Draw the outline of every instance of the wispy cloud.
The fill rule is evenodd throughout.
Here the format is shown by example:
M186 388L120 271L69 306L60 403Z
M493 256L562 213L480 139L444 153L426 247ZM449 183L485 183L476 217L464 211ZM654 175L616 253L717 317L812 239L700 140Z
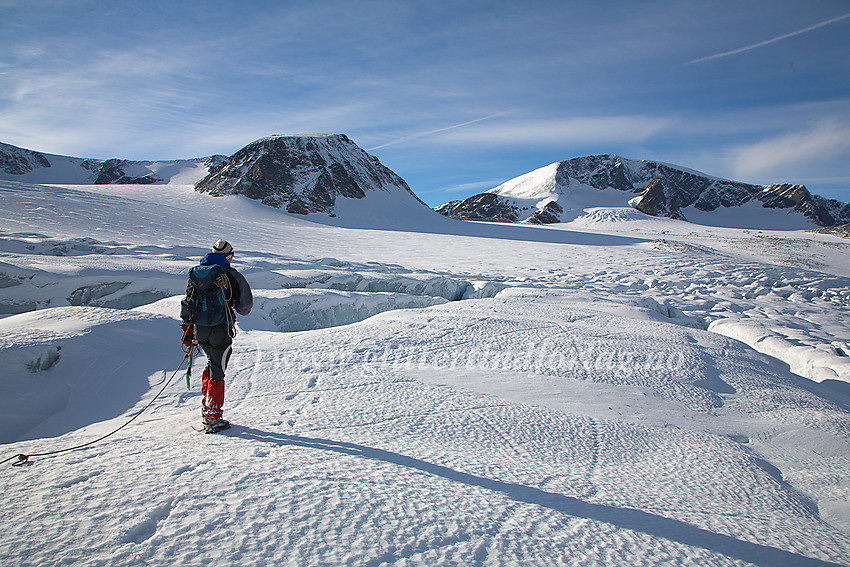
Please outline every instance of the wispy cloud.
M832 24L850 17L850 12L843 15L823 21L813 25L785 34L760 42L732 50L703 57L692 60L686 64L689 65L716 59L741 53L758 48L802 34L806 33L825 26Z
M453 132L445 140L456 142L473 142L477 144L534 144L567 143L595 144L613 142L632 142L645 140L668 128L675 123L675 119L666 117L617 115L610 116L593 116L573 118L540 118L514 119L486 125L467 128L462 131Z
M111 140L139 141L145 137L145 133L156 129L181 128L195 119L190 111L203 101L194 70L180 55L170 57L158 50L115 51L99 51L87 60L70 65L21 70L7 77L7 87L0 97L0 116L5 140L50 152L77 154ZM156 140L146 140L151 146Z
M845 161L850 155L850 123L831 121L822 123L809 130L790 133L764 140L753 145L737 148L731 152L732 169L737 178L746 180L756 178L787 176L793 172L808 171L815 173L826 164L834 160Z
M368 148L368 151L376 150L403 143L413 140L456 129L474 124L508 114L504 112L493 114L472 120L457 124L432 130L430 130L402 137L380 145Z
M467 194L479 192L483 190L488 190L497 186L505 182L506 178L494 178L490 179L460 184L441 188L438 192L443 193L460 193Z

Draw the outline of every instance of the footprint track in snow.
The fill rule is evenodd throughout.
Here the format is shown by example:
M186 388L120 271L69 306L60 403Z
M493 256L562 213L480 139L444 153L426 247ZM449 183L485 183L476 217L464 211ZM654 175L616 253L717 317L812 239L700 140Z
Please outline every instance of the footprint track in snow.
M77 476L69 480L56 485L56 488L62 489L69 488L80 483L84 483L101 474L103 474L103 471L97 471L89 474Z
M154 536L160 524L165 521L170 514L173 508L173 500L169 500L147 513L145 518L139 523L127 530L121 538L121 543L131 543L140 544Z

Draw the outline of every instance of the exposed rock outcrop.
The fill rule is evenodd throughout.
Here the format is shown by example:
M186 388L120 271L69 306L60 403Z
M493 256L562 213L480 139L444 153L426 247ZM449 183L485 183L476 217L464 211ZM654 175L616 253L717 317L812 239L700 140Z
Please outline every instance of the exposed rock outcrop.
M50 168L51 164L45 155L38 152L0 143L0 170L10 175L23 175L37 168Z
M464 200L452 201L434 209L438 212L448 217L463 220L478 220L498 222L517 222L519 218L519 210L511 204L508 199L492 193L483 193Z
M563 208L555 201L551 201L537 210L529 217L528 222L534 224L552 224L560 222L560 216L563 212Z
M98 175L93 184L150 184L160 182L163 180L151 174L138 177L128 176L122 168L125 164L132 163L125 160L114 159L110 159L103 162Z
M831 234L845 238L850 238L850 223L847 224L839 225L813 230L812 232L827 234Z

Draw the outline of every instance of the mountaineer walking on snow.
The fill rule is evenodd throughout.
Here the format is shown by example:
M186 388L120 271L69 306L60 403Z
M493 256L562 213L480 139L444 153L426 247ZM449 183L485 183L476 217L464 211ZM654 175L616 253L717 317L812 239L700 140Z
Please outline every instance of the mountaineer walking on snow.
M231 266L234 253L232 246L226 240L219 240L212 246L212 251L204 256L199 265L190 269L186 295L181 302L181 314L184 345L190 348L198 343L207 355L207 365L202 375L202 411L204 432L213 433L229 428L230 423L222 418L225 384L225 371L231 353L232 339L236 336L234 308L239 315L249 315L253 305L253 296L249 285L244 276Z

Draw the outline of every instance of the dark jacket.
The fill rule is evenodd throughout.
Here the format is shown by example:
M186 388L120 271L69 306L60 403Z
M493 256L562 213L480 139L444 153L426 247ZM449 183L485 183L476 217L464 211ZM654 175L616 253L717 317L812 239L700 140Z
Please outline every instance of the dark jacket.
M229 262L223 255L211 252L205 255L201 260L200 265L220 265L226 269L231 291L231 307L240 315L246 316L251 312L253 305L253 297L252 292L248 283L244 276L235 269L231 267ZM193 320L193 315L192 310L194 306L185 296L181 303L181 318L186 325Z

